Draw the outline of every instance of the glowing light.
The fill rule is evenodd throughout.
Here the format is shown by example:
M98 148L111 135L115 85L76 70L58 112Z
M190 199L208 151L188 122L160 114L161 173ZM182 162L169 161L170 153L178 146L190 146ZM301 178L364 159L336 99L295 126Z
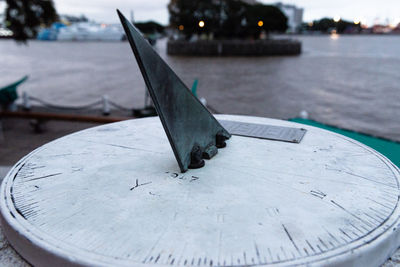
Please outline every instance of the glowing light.
M330 38L333 40L337 40L339 37L339 33L338 35L336 30L332 30L331 33Z
M1 28L0 29L0 37L8 37L13 35L13 32L7 29Z
M205 26L205 22L203 21L199 21L198 25L199 25L200 28L203 28Z
M400 24L400 18L396 18L398 19L394 19L390 24L390 27L394 29L395 28L399 26Z
M258 26L261 27L264 25L264 24L262 20L261 20L259 21L258 22Z
M336 40L339 39L339 35L335 33L336 34L331 34L330 37L332 40Z
M367 19L366 18L362 18L360 22L363 27L366 27L367 23Z
M341 17L339 16L335 16L334 19L335 22L339 22L341 19Z
M179 27L178 27L180 31L183 31L184 30L184 26L183 25L179 25Z
M356 18L355 20L354 18L354 24L358 25L359 24L361 23L361 19Z

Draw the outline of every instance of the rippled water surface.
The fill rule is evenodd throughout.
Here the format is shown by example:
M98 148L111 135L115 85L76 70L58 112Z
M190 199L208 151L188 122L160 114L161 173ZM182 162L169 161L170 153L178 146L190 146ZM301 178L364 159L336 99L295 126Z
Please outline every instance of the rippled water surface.
M400 36L349 36L333 39L327 36L298 37L303 43L303 52L301 56L281 57L230 57L224 58L172 57L166 55L165 40L157 43L157 49L182 79L190 87L194 79L199 79L198 95L206 98L209 105L220 113L241 114L287 119L298 115L301 110L307 110L311 118L321 122L400 141ZM42 42L32 41L28 46L18 45L11 41L1 40L0 45L0 87L27 74L31 75L29 81L20 87L20 92L25 91L32 95L57 104L70 105L82 104L96 100L105 94L121 105L132 107L142 107L144 100L144 83L127 42L115 43Z

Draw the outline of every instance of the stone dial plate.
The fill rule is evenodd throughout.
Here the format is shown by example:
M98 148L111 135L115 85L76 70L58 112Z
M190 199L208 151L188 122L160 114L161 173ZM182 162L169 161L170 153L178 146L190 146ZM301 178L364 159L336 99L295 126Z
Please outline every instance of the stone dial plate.
M3 182L1 189L1 214L6 236L21 255L34 265L41 266L58 264L82 266L88 265L105 266L159 265L182 266L238 266L278 264L289 264L375 266L381 264L396 249L399 239L397 227L399 220L399 171L391 162L375 151L351 139L319 129L289 122L262 118L220 115L218 119L282 126L307 128L307 133L300 144L287 143L239 136L233 136L227 147L223 149L201 169L180 173L170 146L158 118L134 120L96 127L61 138L34 151L15 165Z

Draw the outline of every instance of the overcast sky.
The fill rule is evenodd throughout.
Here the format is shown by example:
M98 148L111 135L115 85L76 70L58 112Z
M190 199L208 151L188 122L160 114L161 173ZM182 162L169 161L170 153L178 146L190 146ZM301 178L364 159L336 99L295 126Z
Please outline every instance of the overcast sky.
M310 21L324 17L329 17L340 16L344 19L350 20L359 19L369 24L378 23L391 23L400 22L400 0L290 0L282 2L296 5L304 8L304 21ZM167 5L170 0L84 0L54 0L58 13L76 15L84 14L88 17L99 22L111 23L118 22L118 18L115 9L118 8L128 17L130 16L130 10L134 10L134 17L136 21L150 20L154 20L164 24L168 24L168 16ZM260 0L264 3L273 3L278 2L275 0ZM5 4L0 2L0 9Z

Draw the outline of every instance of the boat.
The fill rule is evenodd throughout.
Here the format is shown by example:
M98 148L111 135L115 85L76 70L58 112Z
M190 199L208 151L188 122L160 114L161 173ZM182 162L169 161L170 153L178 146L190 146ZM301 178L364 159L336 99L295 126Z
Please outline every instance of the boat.
M110 25L100 24L88 22L80 22L67 27L60 29L57 38L58 41L121 41L125 39L125 35L121 26L117 25Z
M8 39L12 38L13 34L13 32L6 28L4 28L0 26L0 38L3 39Z
M44 28L39 32L37 36L37 40L46 41L53 41L57 40L57 39L60 29L65 28L66 26L65 24L58 22L55 23L54 22L50 28Z

